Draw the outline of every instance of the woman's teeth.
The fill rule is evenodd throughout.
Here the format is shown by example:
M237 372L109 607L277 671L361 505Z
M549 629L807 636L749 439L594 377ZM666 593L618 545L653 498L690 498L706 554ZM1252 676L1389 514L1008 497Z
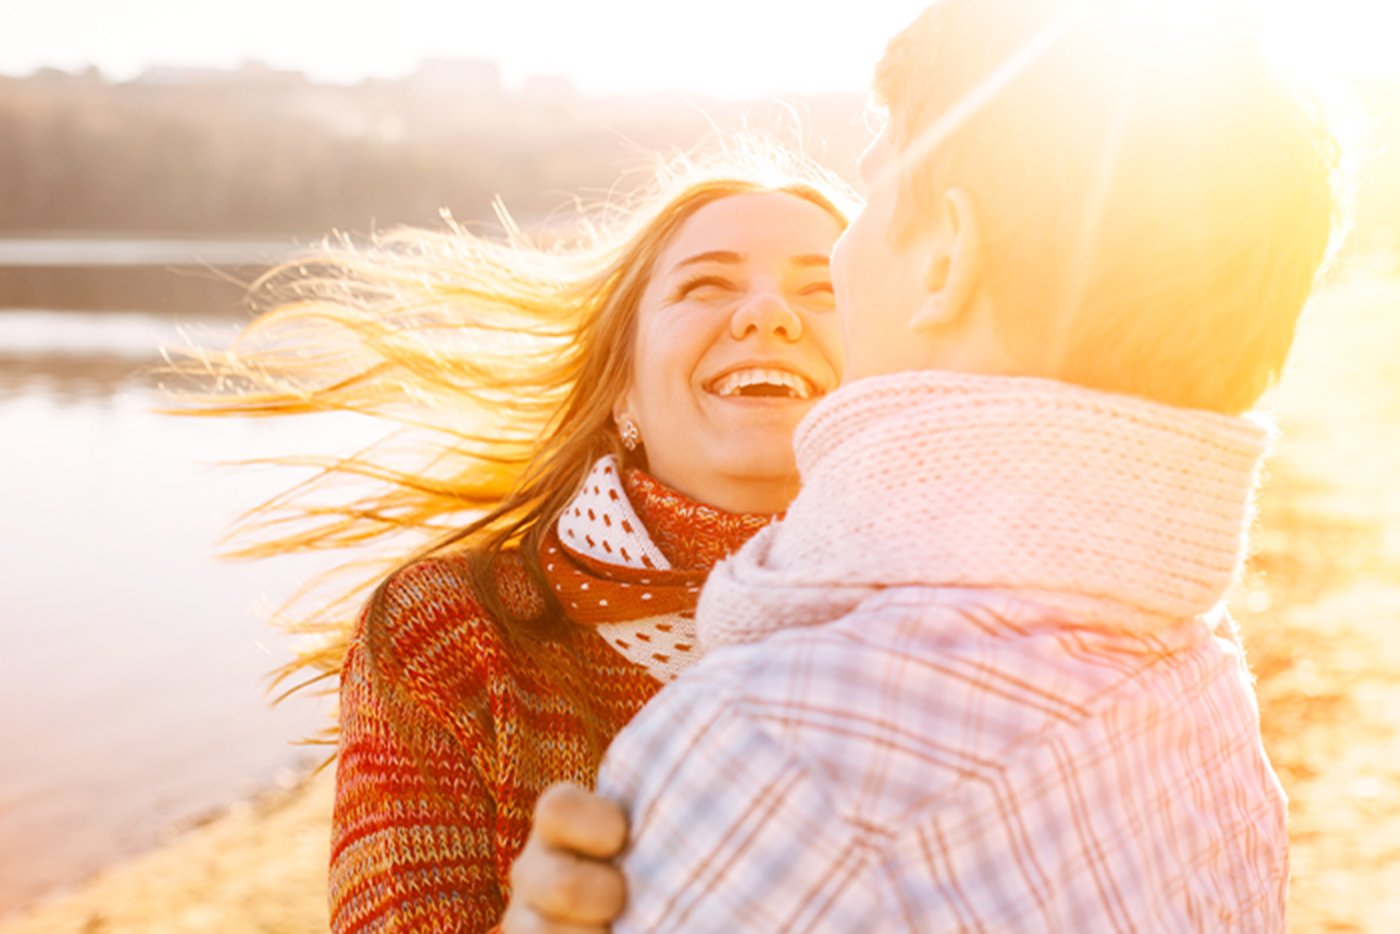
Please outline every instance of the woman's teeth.
M715 382L710 390L721 397L746 396L783 396L800 400L810 399L815 391L814 385L804 377L789 371L765 368L748 368L731 372Z

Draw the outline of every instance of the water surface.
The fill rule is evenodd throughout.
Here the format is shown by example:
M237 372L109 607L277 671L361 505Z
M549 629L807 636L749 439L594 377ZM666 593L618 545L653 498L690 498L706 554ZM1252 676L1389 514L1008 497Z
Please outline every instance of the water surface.
M5 611L0 665L0 914L81 880L105 864L156 843L162 835L287 776L320 753L289 744L326 723L326 702L293 702L271 710L265 697L265 675L289 656L289 645L262 617L317 567L304 559L237 566L212 558L218 536L238 513L287 484L287 476L218 466L218 462L282 451L343 450L366 439L365 429L331 418L293 424L170 418L150 411L159 398L139 370L157 360L157 346L191 333L211 342L232 331L228 323L179 322L156 316L0 311L0 605Z

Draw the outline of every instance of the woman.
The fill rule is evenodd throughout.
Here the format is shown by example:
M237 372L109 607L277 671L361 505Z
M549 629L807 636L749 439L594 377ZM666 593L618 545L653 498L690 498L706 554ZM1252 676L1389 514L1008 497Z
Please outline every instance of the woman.
M343 408L420 422L453 441L433 446L433 461L404 468L381 448L326 466L326 477L355 475L380 487L331 509L299 490L290 507L316 525L257 547L262 552L362 542L405 529L434 529L466 508L485 513L437 541L377 587L350 638L333 638L311 660L340 675L340 740L331 870L332 929L484 930L499 922L508 899L510 866L526 841L534 802L547 785L566 780L590 786L607 742L661 686L694 660L692 609L705 574L790 502L798 484L789 440L799 418L839 379L839 340L826 256L845 224L847 196L828 175L791 155L749 149L673 174L620 228L562 249L536 250L516 235L502 246L456 231L447 236L401 235L377 253L289 271L296 297L264 318L215 370L252 380L216 409L224 413L284 413ZM354 338L333 353L322 335L327 322ZM262 518L283 522L284 500Z

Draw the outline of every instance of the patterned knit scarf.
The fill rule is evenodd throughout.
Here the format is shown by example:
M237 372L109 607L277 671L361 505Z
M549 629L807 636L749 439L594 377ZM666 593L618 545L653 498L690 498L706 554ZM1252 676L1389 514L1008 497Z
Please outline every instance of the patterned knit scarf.
M693 501L665 487L638 469L623 470L611 456L599 460L543 545L541 558L554 592L573 621L592 626L617 651L665 684L697 660L694 610L700 587L716 562L736 550L773 518L768 516L727 513Z
M834 620L879 589L906 585L1007 589L1087 625L1137 633L1209 613L1219 605L1242 561L1252 492L1269 431L1256 419L1183 409L1047 380L920 371L859 380L822 400L798 427L795 444L804 487L783 521L767 528L712 573L699 603L698 630L704 648L761 638L782 628Z

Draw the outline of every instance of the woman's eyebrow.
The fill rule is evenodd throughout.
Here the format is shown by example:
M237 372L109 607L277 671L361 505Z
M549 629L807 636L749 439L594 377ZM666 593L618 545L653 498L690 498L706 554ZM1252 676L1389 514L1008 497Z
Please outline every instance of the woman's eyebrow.
M743 263L746 257L742 254L731 251L707 251L686 258L676 263L673 269L679 269L687 266L710 262L733 265ZM827 268L831 264L828 254L801 254L789 258L789 264L801 267L814 267Z
M675 264L674 268L678 269L686 266L708 262L731 264L737 264L744 261L744 255L730 251L708 251L691 256Z

